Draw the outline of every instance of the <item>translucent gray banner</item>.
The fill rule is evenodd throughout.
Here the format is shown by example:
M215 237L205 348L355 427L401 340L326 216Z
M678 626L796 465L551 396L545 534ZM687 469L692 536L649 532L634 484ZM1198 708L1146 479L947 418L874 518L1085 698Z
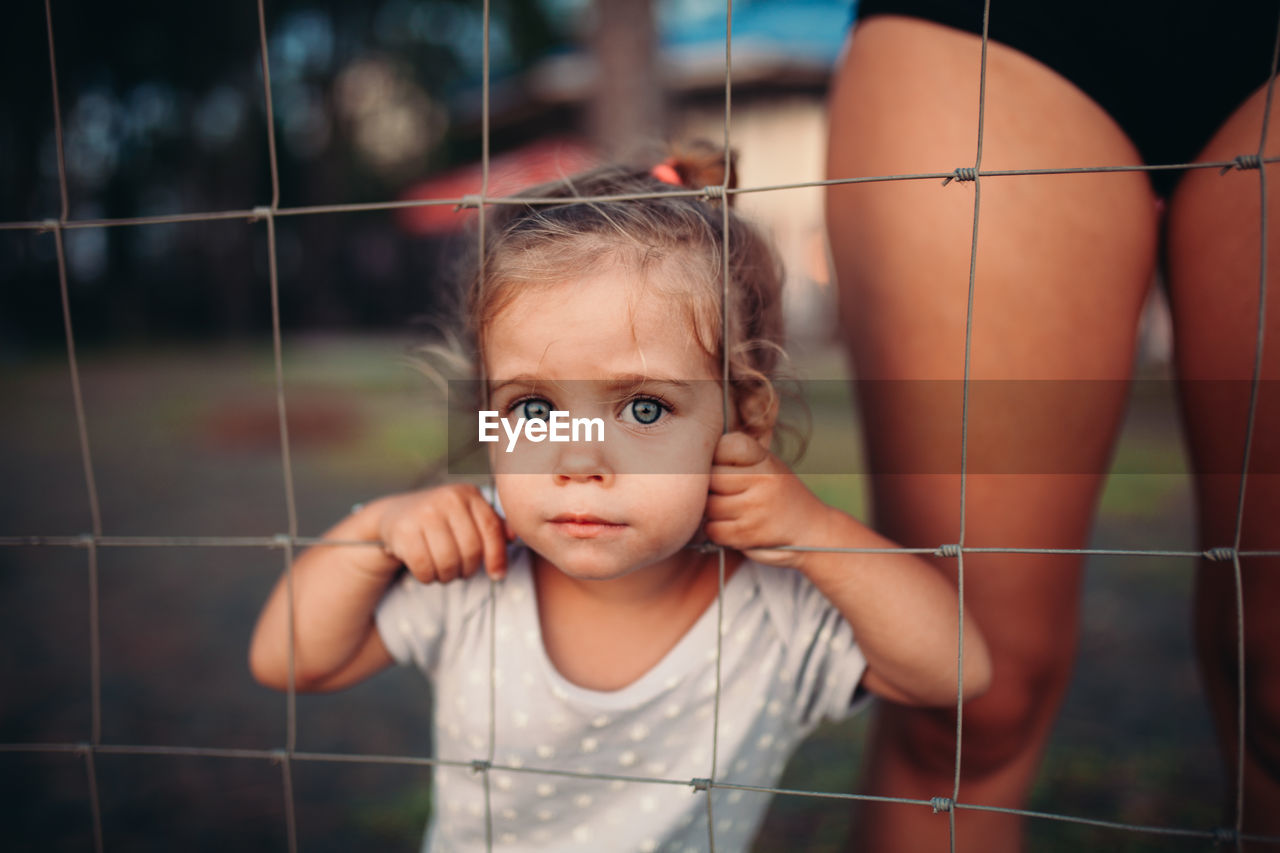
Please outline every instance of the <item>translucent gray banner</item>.
M800 474L956 475L961 472L962 420L967 420L966 472L970 475L1240 474L1253 384L1249 380L1177 381L1145 379L1132 381L973 380L968 384L967 407L963 381L812 380L775 386L779 417L771 437L774 450ZM620 473L671 474L706 473L709 455L725 425L721 386L716 381L667 379L618 382L579 380L495 383L487 396L477 381L449 382L448 473L473 476L498 471L545 475L568 463ZM1249 469L1252 474L1280 474L1280 381L1259 382L1256 423ZM1199 412L1200 433L1209 422L1215 446L1191 454L1183 437L1183 410ZM741 389L730 409L731 420L769 403L758 387Z

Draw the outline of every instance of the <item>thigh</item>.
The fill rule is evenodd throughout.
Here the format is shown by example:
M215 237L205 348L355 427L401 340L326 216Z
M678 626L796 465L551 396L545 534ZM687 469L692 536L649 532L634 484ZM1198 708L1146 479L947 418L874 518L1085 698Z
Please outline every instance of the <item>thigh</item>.
M1149 185L1142 173L1109 173L982 178L971 337L965 542L974 545L1073 547L1083 543L1125 402L1137 320L1153 269L1157 220ZM875 478L877 521L906 544L939 544L959 538L960 382L964 374L975 186L929 180L835 186L827 197L828 224L840 287L842 328L859 380L869 459ZM828 171L830 178L942 171L973 164L977 135L980 41L974 36L913 19L875 16L860 25L832 91ZM1135 162L1138 153L1106 113L1062 77L1022 54L994 43L989 48L983 169L1112 165Z
M1262 199L1259 171L1194 170L1182 179L1170 205L1168 262L1178 370L1187 435L1195 472L1202 546L1212 548L1240 544L1241 551L1280 549L1280 334L1280 166L1267 165L1268 195ZM1280 558L1241 557L1246 651L1246 727L1250 743L1246 775L1248 826L1276 832L1275 805L1280 799L1280 624L1270 613L1280 599ZM1198 576L1196 610L1197 639L1209 695L1229 759L1236 757L1237 627L1235 576L1231 562L1204 562ZM1260 89L1227 121L1201 154L1202 161L1226 160L1259 150L1266 93ZM1256 369L1260 369L1247 480L1241 481ZM1273 127L1268 134L1267 156L1280 154L1280 136ZM1268 231L1263 235L1260 215L1266 204Z
M1147 178L1141 172L997 177L983 178L974 313L973 376L994 379L1122 379L1128 376L1135 320L1154 266L1156 216ZM861 376L867 378L958 379L962 374L975 185L917 179L837 186L827 193L827 210L842 297L842 320ZM980 40L974 36L916 19L882 16L861 23L833 87L830 108L828 178L949 171L974 164L978 126ZM989 53L982 168L1003 169L1106 166L1138 162L1137 151L1106 113L1066 80L1026 55L992 42Z
M1175 336L1175 354L1187 432L1196 478L1205 548L1234 545L1255 367L1260 370L1241 543L1244 549L1280 549L1280 408L1280 164L1267 165L1268 198L1262 201L1259 172L1255 170L1194 170L1182 179L1171 201L1168 228L1168 268ZM1223 126L1201 154L1200 160L1230 160L1240 154L1256 153L1261 137L1265 91L1259 89ZM1265 202L1268 215L1266 282L1262 280L1264 240L1260 213ZM1280 129L1273 126L1268 135L1268 157L1280 154ZM1262 287L1268 292L1263 313Z
M1137 320L1155 263L1156 215L1149 183L1140 172L982 178L972 324L963 541L970 546L1079 548L1085 545L1127 393ZM960 446L975 186L931 180L856 184L830 189L826 208L840 290L842 328L858 376L877 527L904 545L933 546L960 541L961 529ZM945 171L975 163L981 40L946 28L906 18L877 17L860 25L832 92L828 172L830 178ZM1069 673L1076 629L1079 557L976 554L966 557L966 599L980 620L996 659L997 683L987 698L972 705L970 746L991 756L984 769L1009 767L1009 785L989 796L1011 802L1029 784L1038 751ZM1112 165L1137 162L1136 150L1106 113L1063 78L1023 54L993 43L989 52L982 168L1003 169ZM939 565L954 573L956 559Z

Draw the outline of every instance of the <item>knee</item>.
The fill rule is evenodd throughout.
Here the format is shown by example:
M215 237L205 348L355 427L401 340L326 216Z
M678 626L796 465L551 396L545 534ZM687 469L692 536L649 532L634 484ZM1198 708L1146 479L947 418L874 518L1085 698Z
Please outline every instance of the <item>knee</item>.
M997 673L989 693L964 705L962 740L961 773L965 779L979 779L1000 771L1027 757L1038 753L1047 734L1069 678L1070 664L1063 666L1047 666L1037 672ZM904 756L913 765L925 772L949 774L954 770L955 716L953 712L911 712L900 730Z
M1238 638L1234 612L1234 592L1230 580L1201 574L1197 605L1197 647L1204 684L1229 762L1234 766L1238 728L1239 662ZM1280 637L1270 620L1252 617L1245 621L1245 746L1248 762L1280 786ZM1246 587L1246 596L1264 600L1274 597L1274 589L1252 590Z
M1273 782L1280 783L1280 685L1275 677L1265 679L1254 674L1253 680L1247 682L1245 731L1248 756Z
M1011 764L1030 753L1038 752L1056 710L1061 690L1049 677L1038 678L1006 679L1004 683L993 683L992 690L980 700L965 707L961 774L970 778L986 776Z

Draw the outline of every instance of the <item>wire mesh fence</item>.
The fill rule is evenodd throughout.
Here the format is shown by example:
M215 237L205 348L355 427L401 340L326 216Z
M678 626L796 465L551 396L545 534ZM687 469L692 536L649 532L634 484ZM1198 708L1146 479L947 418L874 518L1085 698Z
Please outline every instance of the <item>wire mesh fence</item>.
M0 752L73 755L82 760L95 850L110 849L103 836L100 760L107 757L162 756L264 762L278 768L288 850L299 849L294 772L299 764L459 767L481 775L487 788L495 772L680 787L703 794L707 812L707 849L716 850L716 823L711 790L733 790L830 800L834 807L853 801L893 803L947 816L951 850L956 846L955 814L961 810L993 812L1160 837L1196 839L1215 845L1253 841L1280 845L1280 838L1249 835L1243 831L1243 772L1246 740L1245 697L1246 675L1242 559L1280 556L1280 551L1240 547L1262 371L1267 289L1267 173L1263 166L1280 159L1265 156L1276 70L1275 54L1267 87L1267 111L1257 149L1224 161L1072 168L983 169L989 5L984 12L975 161L941 172L865 176L737 188L724 186L617 197L613 200L689 196L718 200L730 195L875 182L921 181L972 184L974 195L968 287L960 457L960 524L956 540L923 547L891 549L816 549L847 554L911 553L955 560L959 577L961 629L957 638L957 654L964 659L965 558L974 554L993 554L1203 558L1232 565L1236 596L1237 726L1234 822L1226 827L1145 825L1024 809L1004 808L960 799L963 752L963 666L957 687L954 776L951 788L925 799L736 784L717 770L717 750L720 727L719 640L724 631L717 630L716 702L708 732L711 755L711 775L692 779L589 772L553 766L525 767L502 762L494 751L498 695L494 673L497 638L489 634L489 741L471 760L460 762L420 756L307 751L299 748L293 649L290 645L290 687L285 698L283 744L271 749L104 743L99 561L105 551L120 548L242 548L278 554L289 583L295 550L314 545L379 544L324 541L300 532L282 354L277 228L280 218L369 212L433 206L480 209L499 204L560 204L562 200L523 198L517 202L489 196L490 137L489 6L484 4L481 158L482 188L478 195L422 200L295 206L282 206L265 2L256 1L271 187L269 203L244 209L119 218L72 218L69 199L52 0L45 0L51 105L57 151L60 212L56 219L0 222L0 230L53 235L67 356L90 529L82 535L0 535L0 547L66 549L82 555L87 569L90 721L86 739L72 742L0 744ZM978 547L967 544L965 519L975 280L983 181L1038 175L1191 170L1257 171L1260 201L1259 316L1233 541L1207 549ZM283 479L285 529L270 535L181 536L115 535L105 530L76 348L65 234L82 229L142 227L224 220L256 222L265 230L270 300L275 414ZM725 36L723 138L727 158L733 142L733 7L729 1ZM487 797L483 819L488 847L495 846L493 809ZM730 423L728 356L723 364L725 427ZM720 549L718 607L722 605L726 565ZM727 250L723 286L730 287ZM479 236L482 251L485 241L482 218ZM726 240L729 208L724 207Z

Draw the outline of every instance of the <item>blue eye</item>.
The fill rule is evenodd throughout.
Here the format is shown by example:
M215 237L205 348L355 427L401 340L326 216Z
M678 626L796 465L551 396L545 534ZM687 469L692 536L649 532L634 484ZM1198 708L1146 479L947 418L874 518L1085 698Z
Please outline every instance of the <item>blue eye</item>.
M629 404L630 413L636 422L642 425L651 425L655 423L661 418L665 411L663 404L656 400L648 398L638 398Z
M546 400L539 398L531 398L524 401L521 406L521 410L524 417L529 421L538 420L548 421L551 411L551 404Z

